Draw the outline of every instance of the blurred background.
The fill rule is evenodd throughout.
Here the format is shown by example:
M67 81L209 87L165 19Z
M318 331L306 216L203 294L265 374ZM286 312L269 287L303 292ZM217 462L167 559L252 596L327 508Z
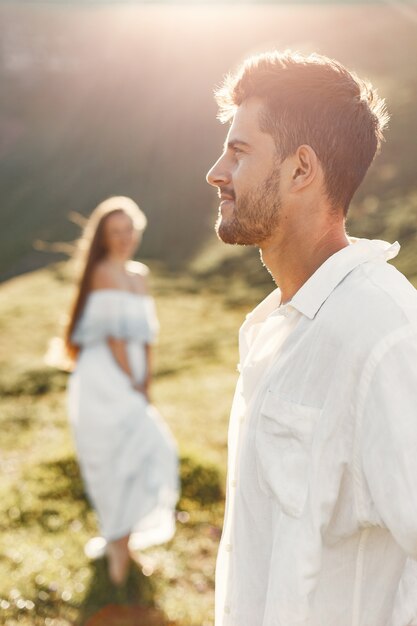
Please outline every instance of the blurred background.
M375 83L387 100L392 118L383 151L356 197L349 229L357 234L406 238L416 230L415 164L417 160L416 71L414 65L417 49L417 5L403 0L377 3L267 4L234 2L230 4L191 2L182 5L171 1L163 3L84 2L13 2L0 4L0 259L0 280L49 262L52 258L32 248L36 239L66 241L78 236L79 230L67 220L70 210L88 214L100 200L111 194L131 195L148 215L150 224L142 254L177 265L194 257L212 231L216 200L203 177L219 153L226 130L215 119L216 109L212 94L215 85L247 55L274 47L329 54Z
M354 199L347 224L350 235L399 240L403 248L394 262L417 286L417 67L417 4L412 0L369 2L202 2L198 0L156 2L91 1L0 2L0 501L0 621L7 626L124 626L174 624L181 626L213 626L214 563L222 525L228 415L237 374L237 330L247 312L274 287L255 250L221 245L212 233L218 205L216 194L205 182L205 174L220 152L227 128L217 122L213 90L225 74L250 54L273 48L322 53L335 58L375 84L386 99L391 118L385 144ZM74 268L67 255L81 230L69 217L74 212L86 216L108 195L131 195L148 216L149 225L137 257L148 262L162 330L155 360L154 400L179 442L183 494L178 507L178 531L170 545L152 549L153 572L133 568L126 588L117 592L110 586L103 561L89 562L83 552L84 543L97 532L96 521L84 494L67 421L66 394L67 374L44 362L49 339L59 334L73 294Z

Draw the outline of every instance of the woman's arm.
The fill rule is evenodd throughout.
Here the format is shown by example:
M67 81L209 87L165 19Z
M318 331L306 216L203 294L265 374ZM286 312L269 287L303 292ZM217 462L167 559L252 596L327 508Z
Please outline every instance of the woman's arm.
M98 264L94 269L92 274L91 285L92 290L109 289L118 289L120 286L114 276L114 273L110 266L104 261ZM119 339L112 337L108 337L107 342L114 358L119 367L133 380L132 373L129 363L128 355L126 347L126 341L123 339Z
M145 395L146 398L149 402L150 398L151 371L151 347L148 343L144 345L145 351L145 374L143 382L139 383L134 383L134 388Z
M132 273L132 276L135 282L138 293L149 294L149 268L142 263L136 262L130 262L129 267ZM143 382L135 385L135 388L144 394L149 401L150 388L152 379L152 346L149 344L144 344L145 356L145 372Z
M133 380L132 372L129 363L127 351L126 346L126 341L123 339L119 339L108 337L107 342L116 361L123 371Z
M145 395L149 400L149 390L151 378L151 347L145 343L145 375L142 383L137 383L134 381L133 374L129 361L126 340L112 337L107 337L107 343L117 364L125 373L130 379L134 388ZM108 267L105 263L101 263L94 270L92 285L93 289L98 289L109 288L118 289L119 285L109 271ZM147 293L147 288L146 275L149 270L142 264L131 262L134 270L138 266L140 270L140 275L134 273L134 278L137 283L137 289L138 293Z
M152 349L150 344L145 344L145 351L146 365L144 382L145 394L149 400L149 395L150 387L152 379Z
M152 376L151 367L151 360L152 350L150 344L145 344L145 375L142 383L134 383L133 376L129 363L125 340L120 339L108 338L108 344L117 363L126 374L128 375L132 382L133 387L138 391L144 394L149 401L149 395Z

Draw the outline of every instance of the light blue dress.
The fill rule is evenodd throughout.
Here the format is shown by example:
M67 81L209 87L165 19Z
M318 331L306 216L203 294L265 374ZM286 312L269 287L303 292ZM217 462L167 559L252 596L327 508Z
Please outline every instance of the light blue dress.
M79 462L87 493L97 513L101 532L106 541L115 540L131 533L130 546L139 549L167 541L173 536L175 528L174 513L179 491L177 447L168 427L156 410L141 393L134 389L129 377L116 362L107 341L111 337L125 340L131 371L136 382L141 383L145 377L146 362L145 345L154 342L158 328L153 299L149 296L113 289L101 289L89 293L84 310L72 336L73 342L81 347L75 370L70 377L68 391L68 412L73 431Z

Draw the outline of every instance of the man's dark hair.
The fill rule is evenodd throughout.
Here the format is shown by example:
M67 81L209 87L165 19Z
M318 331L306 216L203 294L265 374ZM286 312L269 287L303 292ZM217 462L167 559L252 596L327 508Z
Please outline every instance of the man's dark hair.
M315 151L323 168L328 198L335 208L342 207L346 215L352 196L362 181L383 139L383 130L389 119L384 102L369 82L362 80L335 60L316 54L305 56L298 53L274 51L249 58L242 65L235 75L229 75L215 94L219 107L219 119L224 122L232 118L237 107L249 98L255 97L264 101L265 105L259 120L261 130L273 136L281 161L293 154L300 145L307 144Z

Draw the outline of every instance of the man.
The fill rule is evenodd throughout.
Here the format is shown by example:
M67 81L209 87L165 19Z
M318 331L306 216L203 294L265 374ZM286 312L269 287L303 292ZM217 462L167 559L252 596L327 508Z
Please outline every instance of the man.
M250 59L217 91L221 120L232 119L223 154L207 175L208 182L217 188L221 199L216 231L225 243L259 246L262 259L278 286L248 317L240 330L240 375L230 422L226 518L216 567L216 626L409 626L417 624L417 311L417 291L388 261L398 254L399 244L347 238L344 219L352 196L362 180L379 147L388 114L373 88L336 62L323 56L273 52Z

